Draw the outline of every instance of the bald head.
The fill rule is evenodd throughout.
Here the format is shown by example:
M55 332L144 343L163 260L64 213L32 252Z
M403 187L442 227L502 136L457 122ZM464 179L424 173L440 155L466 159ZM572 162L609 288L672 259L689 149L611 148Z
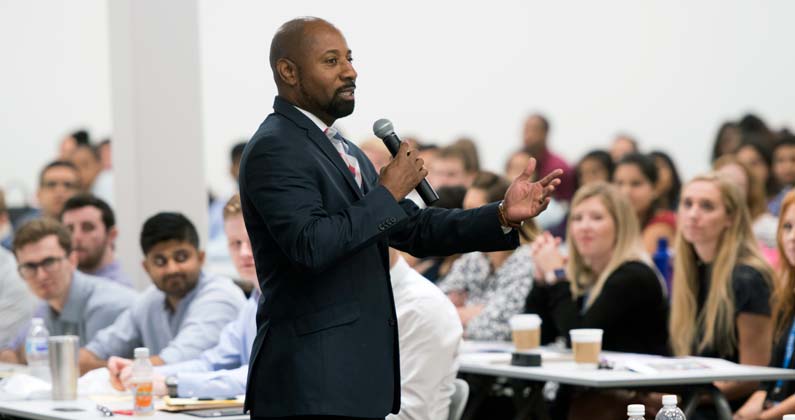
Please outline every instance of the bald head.
M301 57L303 52L306 50L309 37L306 36L309 28L313 26L322 26L336 29L332 24L322 19L314 17L300 17L291 20L283 24L276 32L271 43L269 61L270 66L278 82L276 66L279 59L286 59L296 62L296 57Z
M336 119L348 115L353 111L355 82L357 75L352 64L352 54L342 33L330 23L322 19L313 17L303 17L288 21L278 29L272 40L269 60L280 98L311 113L330 125Z

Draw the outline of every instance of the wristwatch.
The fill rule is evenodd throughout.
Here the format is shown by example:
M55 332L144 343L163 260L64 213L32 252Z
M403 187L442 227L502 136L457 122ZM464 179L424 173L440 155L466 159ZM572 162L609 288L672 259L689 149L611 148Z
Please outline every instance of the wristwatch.
M566 281L566 271L562 268L558 268L553 270L547 271L545 274L545 280L547 284L551 285L561 281Z
M178 380L177 376L169 376L165 378L165 383L168 392L168 396L172 398L178 398Z

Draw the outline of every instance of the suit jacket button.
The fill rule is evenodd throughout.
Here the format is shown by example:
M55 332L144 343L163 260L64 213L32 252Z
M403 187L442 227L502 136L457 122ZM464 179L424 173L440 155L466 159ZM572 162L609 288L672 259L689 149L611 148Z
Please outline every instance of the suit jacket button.
M396 321L395 320L390 318L388 321L389 326L394 327L396 325Z

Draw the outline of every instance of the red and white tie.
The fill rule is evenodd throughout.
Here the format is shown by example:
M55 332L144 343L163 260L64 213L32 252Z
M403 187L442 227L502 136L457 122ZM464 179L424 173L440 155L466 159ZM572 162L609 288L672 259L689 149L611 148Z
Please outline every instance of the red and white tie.
M362 188L362 182L361 171L358 159L349 153L349 147L344 139L334 127L328 127L324 132L340 155L343 160L354 177L358 186Z

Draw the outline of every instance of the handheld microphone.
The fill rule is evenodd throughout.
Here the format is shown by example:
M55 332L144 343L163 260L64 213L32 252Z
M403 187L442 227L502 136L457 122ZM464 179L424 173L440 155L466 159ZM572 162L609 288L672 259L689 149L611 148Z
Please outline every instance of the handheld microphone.
M393 157L397 154L402 142L395 133L392 123L387 119L378 119L373 126L373 131L375 135L383 140L383 142ZM439 199L437 194L425 178L415 187L415 189L425 204L430 205Z

